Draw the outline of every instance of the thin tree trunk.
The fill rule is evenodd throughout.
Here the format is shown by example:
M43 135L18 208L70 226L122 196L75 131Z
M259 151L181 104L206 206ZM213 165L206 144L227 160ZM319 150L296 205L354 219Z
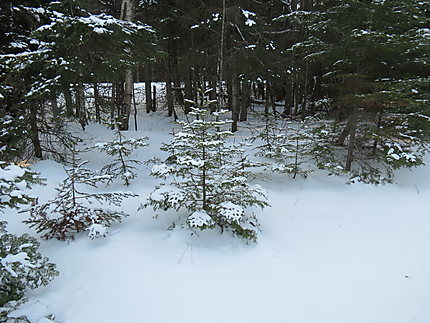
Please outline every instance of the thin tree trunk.
M64 96L65 100L66 108L66 113L67 117L72 117L73 115L73 102L72 95L70 89L71 88L65 88L63 91Z
M37 122L37 105L35 104L31 104L30 107L30 121L31 135L31 139L33 146L34 156L41 159L43 158L42 153L42 151L39 136L39 130Z
M152 87L151 80L151 72L150 67L148 64L144 67L145 89L145 96L146 108L146 112L149 113L152 111L152 98L151 85Z
M79 122L83 130L85 130L85 127L87 123L86 116L85 95L85 88L82 79L82 75L80 75L79 78L77 88L77 113L76 113L79 120Z
M152 104L151 108L153 109L150 109L154 112L156 112L157 106L157 92L156 87L154 84L152 87Z
M125 72L124 100L122 106L120 113L120 124L119 126L120 130L128 130L129 126L129 121L131 110L133 92L134 84L133 71L132 67L128 67ZM135 5L133 0L122 0L121 9L121 19L127 21L133 21L135 13Z
M166 97L168 112L168 116L171 117L173 116L174 110L174 103L173 96L172 87L170 79L170 76L168 76L168 80L166 82Z
M191 105L189 101L189 100L193 100L192 85L191 73L191 69L188 65L185 71L185 80L184 78L185 84L185 99L184 110L185 114L187 114L191 111L190 109Z
M117 85L116 83L112 83L112 92L110 108L110 115L111 129L113 130L115 127L115 116L117 97L117 90L116 92Z
M356 139L356 131L358 116L358 108L354 107L349 120L351 120L350 124L349 135L348 145L347 158L345 168L346 171L351 171L352 167L352 163L354 158L354 154Z
M242 89L241 104L241 108L239 121L246 121L247 119L248 109L250 105L250 95L251 91L250 87L250 83L247 79L242 82Z
M96 122L101 123L100 103L100 96L97 82L93 84L94 94L94 101L96 118Z
M240 104L239 93L239 82L236 76L232 76L232 82L231 86L232 90L231 106L232 112L232 126L231 131L236 133L237 129L237 125L239 117Z
M125 131L129 129L129 120L131 112L131 108L133 96L134 81L133 76L133 72L131 68L126 70L125 74L124 91L124 95L123 102L121 105L120 118L119 123L120 121L119 128L120 130Z
M136 101L135 92L134 86L133 88L133 97L134 113L134 121L135 131L139 130L138 129L137 114L138 114Z
M221 29L220 50L219 58L218 71L218 77L219 75L218 82L219 89L218 98L218 105L217 109L220 110L222 105L223 93L223 80L224 58L225 37L226 15L226 0L223 0L222 5L222 22Z

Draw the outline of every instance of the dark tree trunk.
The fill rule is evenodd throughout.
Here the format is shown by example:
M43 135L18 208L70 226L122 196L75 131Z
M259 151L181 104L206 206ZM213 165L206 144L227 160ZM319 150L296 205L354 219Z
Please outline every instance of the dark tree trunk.
M153 85L152 96L152 100L151 111L155 112L157 108L157 92L156 87L157 86Z
M240 116L239 121L246 121L247 119L248 109L250 105L251 99L250 95L251 93L250 81L246 80L245 79L242 83L242 87L241 104Z
M145 96L146 108L146 112L149 113L152 111L152 100L151 85L152 87L151 80L152 78L151 74L151 69L150 65L147 64L144 68L145 88Z
M79 77L76 95L77 96L76 103L77 101L76 107L77 109L76 114L79 120L79 122L83 130L85 130L85 127L87 123L86 117L85 96L85 88L81 77Z
M43 158L42 154L42 150L39 137L39 130L37 120L37 115L38 111L37 106L36 104L31 104L30 107L30 123L31 135L31 139L33 146L34 156L41 159Z
M96 118L96 122L101 123L100 103L100 97L99 93L98 84L96 83L93 84L94 94L94 102Z
M72 117L73 115L73 103L72 94L70 88L65 88L63 91L64 96L65 100L66 108L66 113L67 117Z
M168 111L168 116L171 117L173 116L174 110L174 104L172 87L170 79L170 77L168 77L168 79L166 82L166 99Z
M187 100L193 100L191 72L191 68L188 66L185 71L185 80L184 78L185 84L185 96L184 111L187 115L190 111L191 103Z
M231 94L232 96L231 100L232 120L232 126L231 130L232 132L236 132L238 128L237 124L239 119L240 103L239 81L236 76L232 76L232 82L231 86L232 90Z

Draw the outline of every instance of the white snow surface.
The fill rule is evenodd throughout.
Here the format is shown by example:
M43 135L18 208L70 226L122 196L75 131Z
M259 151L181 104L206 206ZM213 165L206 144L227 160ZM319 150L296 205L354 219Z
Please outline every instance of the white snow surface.
M430 216L429 212L430 190L430 166L396 172L396 184L377 186L358 184L345 185L346 178L329 176L318 169L306 178L293 180L287 175L263 175L256 180L268 193L270 208L253 210L259 218L261 229L257 243L248 245L226 232L197 230L196 235L178 226L171 230L165 230L183 213L171 211L157 216L151 208L137 212L138 207L161 181L149 176L152 166L142 163L137 176L128 189L142 197L127 199L121 209L131 215L121 223L112 225L106 238L91 240L83 233L70 243L53 240L41 240L41 252L57 265L61 275L47 286L26 293L32 304L42 304L60 321L68 323L138 323L142 322L159 323L424 323L430 322ZM163 160L167 157L159 149L161 142L170 140L171 124L163 112L139 115L139 131L128 131L131 137L149 136L150 147L137 150L141 161L156 156ZM29 192L43 203L54 196L56 187L65 177L63 166L51 161L41 161L31 168L47 179L46 186L35 186ZM9 221L9 232L37 234L20 222L29 215L7 209L0 218ZM83 136L108 141L112 134L105 126L91 124ZM106 158L98 152L84 153L94 170L103 166ZM122 183L118 181L104 190L122 190Z

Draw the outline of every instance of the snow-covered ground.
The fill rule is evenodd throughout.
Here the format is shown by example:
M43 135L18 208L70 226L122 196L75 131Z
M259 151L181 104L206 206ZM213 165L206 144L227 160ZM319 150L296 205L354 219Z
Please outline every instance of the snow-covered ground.
M312 172L307 179L292 179L285 175L266 175L257 179L268 193L270 208L257 211L261 225L258 243L248 245L227 233L221 235L219 231L202 232L197 236L181 228L166 230L178 215L171 212L155 218L152 209L136 210L159 181L148 176L152 165L142 165L137 179L126 189L118 181L107 190L129 190L141 196L124 201L123 210L131 215L121 223L113 225L107 238L90 240L84 233L71 242L53 240L41 242L41 252L57 264L60 275L49 286L28 292L28 297L33 303L33 321L37 322L41 308L55 315L57 320L68 323L275 323L429 323L430 319L430 216L428 212L430 197L430 166L399 171L393 185L375 186L361 184L345 185L346 178L330 177L323 171ZM169 141L172 125L162 112L139 115L139 131L128 131L127 137L149 136L151 145L135 152L142 161L162 154L158 151L161 141ZM47 180L47 186L35 186L30 192L42 202L52 197L56 186L65 176L63 166L52 161L41 161L31 167ZM9 232L37 234L20 222L28 215L9 211L0 216L9 222ZM113 133L102 125L90 125L84 135L94 143L113 139ZM107 158L95 150L84 155L95 169L104 165Z

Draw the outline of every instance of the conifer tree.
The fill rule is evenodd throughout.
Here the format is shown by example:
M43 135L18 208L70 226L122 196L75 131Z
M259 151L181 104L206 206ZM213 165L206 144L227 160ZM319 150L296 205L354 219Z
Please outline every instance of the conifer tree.
M27 204L33 199L22 191L29 187L30 184L41 184L42 180L38 178L37 174L25 168L23 168L17 165L0 162L0 210L4 209L5 207L16 208L23 204Z
M25 289L34 289L40 286L47 285L53 278L59 274L54 264L50 263L48 258L42 256L38 250L40 244L36 239L26 234L18 236L6 232L6 223L0 221L0 307L12 300L17 300L24 296Z
M355 180L377 183L392 181L393 169L400 167L409 167L421 165L427 148L426 132L430 125L425 122L430 111L422 100L429 88L428 67L428 55L424 53L430 48L430 41L427 30L427 15L428 5L415 0L397 1L365 1L350 0L346 1L321 1L316 4L314 10L306 13L302 21L309 33L307 40L295 47L306 47L307 58L321 65L321 81L326 92L333 101L331 110L337 113L336 121L327 126L317 127L322 132L317 130L314 151L320 167L329 169L333 172L347 173Z
M265 113L263 117L264 123L260 129L261 124L258 125L258 134L250 139L256 144L256 155L263 157L269 161L265 161L265 169L272 172L287 173L292 174L294 179L298 174L307 177L309 172L304 165L306 157L308 157L310 152L309 150L311 137L301 127L301 122L289 122L283 121L283 124L272 114Z
M135 196L134 194L122 192L108 193L88 192L82 191L83 187L97 187L97 184L105 182L111 178L107 175L101 176L85 167L88 161L80 161L76 155L77 151L74 147L72 150L72 164L70 168L66 168L67 177L63 181L57 189L57 194L55 198L43 204L35 204L29 209L30 217L24 222L35 228L38 233L43 233L42 237L47 239L54 238L62 240L74 239L75 235L82 231L89 231L89 236L93 238L105 235L112 222L120 221L126 214L122 212L105 209L101 207L92 207L91 204L95 202L99 203L103 202L115 205L120 206L123 199Z
M259 185L249 185L247 178L250 164L241 148L227 143L227 139L232 136L232 132L221 129L226 125L226 121L219 120L219 113L209 114L209 101L206 94L200 91L200 95L204 97L202 106L191 108L190 116L195 119L188 122L181 122L182 131L175 134L171 142L163 145L161 149L169 153L169 156L164 164L154 166L151 173L155 177L162 178L167 181L161 184L150 194L144 207L152 206L155 210L182 209L186 211L186 224L191 228L205 229L217 227L230 230L235 234L249 241L255 241L257 237L258 222L254 214L248 214L246 208L253 206L264 207L268 205L265 199L265 193Z
M109 142L96 144L96 146L100 151L105 152L107 155L115 157L111 163L106 165L101 169L100 174L109 176L108 185L114 179L118 177L122 179L127 187L133 179L138 175L135 172L136 167L133 165L141 164L141 162L135 159L129 158L135 149L148 146L147 137L143 137L135 139L127 139L126 140L120 129L115 130L115 139Z

